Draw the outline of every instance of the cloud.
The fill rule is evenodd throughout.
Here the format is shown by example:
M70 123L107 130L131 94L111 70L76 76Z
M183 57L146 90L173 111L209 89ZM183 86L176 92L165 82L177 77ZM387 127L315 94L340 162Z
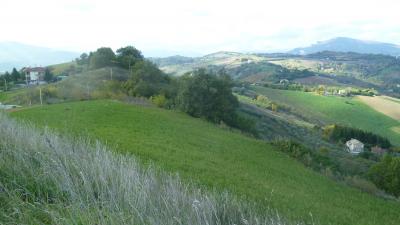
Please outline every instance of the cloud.
M114 48L131 43L149 55L153 52L174 52L182 54L204 54L219 50L244 51L274 51L307 45L317 41L339 36L345 36L399 43L400 14L396 11L400 8L400 2L392 0L369 1L331 0L311 0L297 1L283 0L277 1L249 0L245 1L221 0L217 1L205 0L149 0L145 1L103 0L38 0L34 1L10 0L3 0L0 4L2 11L0 15L0 26L2 30L0 40L9 40L50 47L81 51L92 50L100 46L110 46Z

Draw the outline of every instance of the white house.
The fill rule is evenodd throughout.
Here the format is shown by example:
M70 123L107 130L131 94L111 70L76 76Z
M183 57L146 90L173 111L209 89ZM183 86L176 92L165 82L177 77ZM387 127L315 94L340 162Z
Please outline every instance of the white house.
M358 154L364 151L364 144L358 140L354 139L352 139L346 142L346 149L349 153L354 154Z
M43 80L45 72L45 68L41 67L37 67L29 68L31 67L27 67L23 69L24 74L25 72L26 83L29 84L37 84L41 81Z

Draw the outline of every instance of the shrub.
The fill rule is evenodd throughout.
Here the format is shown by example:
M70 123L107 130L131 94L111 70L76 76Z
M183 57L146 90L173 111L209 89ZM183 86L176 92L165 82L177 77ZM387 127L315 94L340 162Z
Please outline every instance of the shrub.
M393 157L389 155L385 155L380 162L371 167L369 171L369 176L372 182L380 188L393 195L399 198L400 194L400 157Z
M166 97L163 95L155 95L157 96L152 96L150 99L153 103L154 104L159 107L164 107L166 105L167 101Z
M323 171L329 168L334 171L339 171L338 165L328 157L325 153L321 154L317 152L315 152L299 143L289 140L277 140L271 143L276 146L281 151L286 153L290 156L300 161L306 166L310 167L318 171Z

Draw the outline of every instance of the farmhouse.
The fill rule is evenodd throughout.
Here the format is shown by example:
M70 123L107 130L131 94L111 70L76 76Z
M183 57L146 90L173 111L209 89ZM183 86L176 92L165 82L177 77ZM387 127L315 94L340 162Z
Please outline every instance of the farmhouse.
M358 154L364 151L364 144L358 140L354 139L352 139L346 142L346 149L349 153L354 154Z
M32 67L27 67L23 69L24 74L25 72L26 83L29 84L38 84L41 80L42 82L45 72L45 68L41 67L36 67L30 68Z

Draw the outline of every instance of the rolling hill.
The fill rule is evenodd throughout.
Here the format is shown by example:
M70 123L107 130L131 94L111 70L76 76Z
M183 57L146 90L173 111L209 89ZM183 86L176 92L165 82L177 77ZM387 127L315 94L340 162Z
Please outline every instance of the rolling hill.
M268 97L271 100L290 107L298 113L305 116L316 124L323 125L337 123L358 128L379 134L390 139L395 145L400 145L400 135L393 130L400 125L399 121L389 117L373 109L356 98L347 98L332 96L323 96L312 93L293 91L279 90L261 87L253 87L253 90Z
M353 52L367 54L382 54L396 56L400 56L400 46L394 44L371 41L360 40L344 37L338 37L326 41L322 41L312 45L308 47L301 48L297 48L290 51L287 53L294 54L303 55L315 53L324 51L347 52Z
M219 127L201 120L192 118L182 113L155 108L133 105L112 101L103 100L101 101L86 101L58 104L40 107L27 108L10 114L17 119L31 122L41 127L47 126L64 134L76 137L83 137L88 136L92 139L101 140L113 149L127 155L134 154L143 163L153 163L169 172L178 172L185 181L191 180L210 189L225 190L252 201L256 202L258 206L270 207L291 220L317 224L339 224L366 225L381 224L394 225L399 223L398 213L400 206L398 202L384 200L334 182L330 179L308 169L286 155L277 151L269 144Z

